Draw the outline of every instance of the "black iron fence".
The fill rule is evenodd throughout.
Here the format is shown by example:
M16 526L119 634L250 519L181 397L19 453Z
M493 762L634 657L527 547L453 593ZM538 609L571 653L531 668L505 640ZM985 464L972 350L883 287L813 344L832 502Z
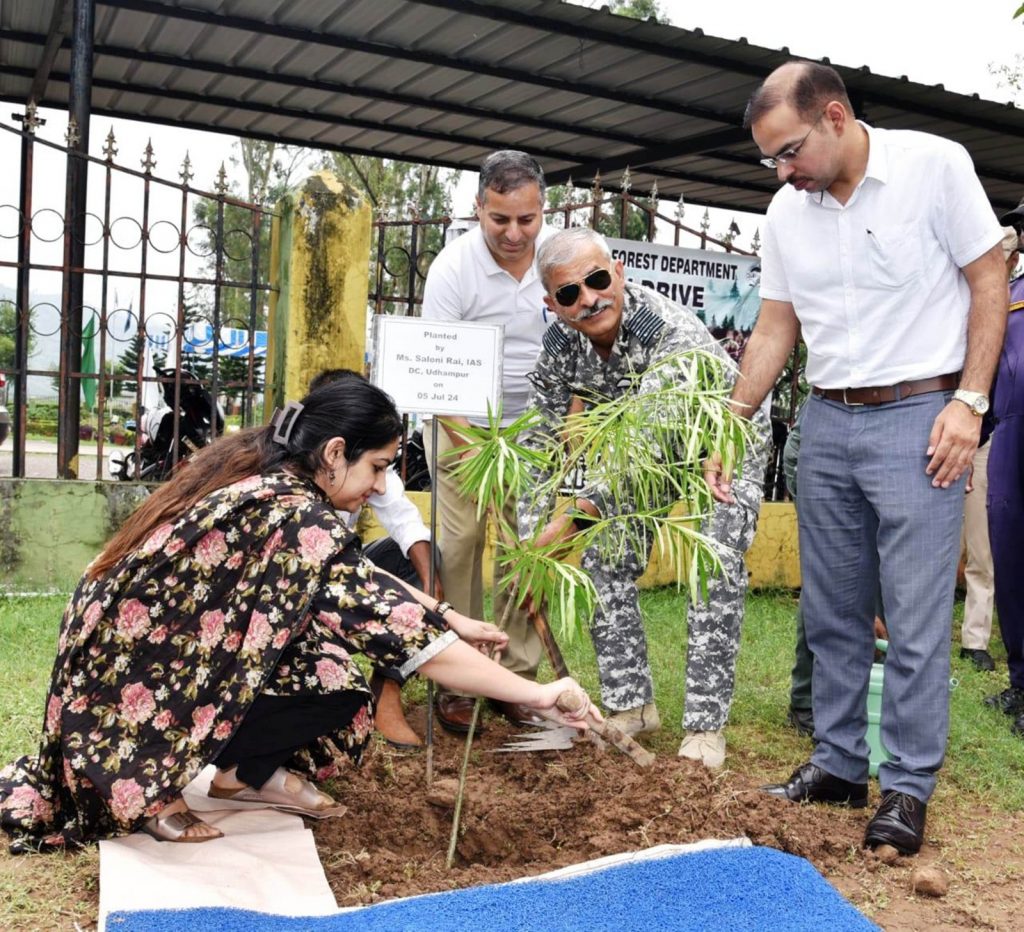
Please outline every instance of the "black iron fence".
M19 129L0 124L0 145L21 151L19 161L4 167L19 178L19 201L0 205L0 370L6 377L10 423L8 474L103 478L115 473L143 478L147 443L155 442L162 422L168 469L197 442L186 420L204 423L213 436L224 411L227 425L249 425L262 419L269 284L271 210L236 199L228 192L223 167L212 192L192 187L192 167L187 154L174 182L153 175L157 157L149 145L139 156L139 170L115 163L118 143L110 131L100 160L36 137L36 116L29 108ZM84 218L66 218L64 182L68 160L81 160L87 177L88 205ZM29 457L54 437L64 442L51 466L30 466ZM83 467L95 455L96 470Z

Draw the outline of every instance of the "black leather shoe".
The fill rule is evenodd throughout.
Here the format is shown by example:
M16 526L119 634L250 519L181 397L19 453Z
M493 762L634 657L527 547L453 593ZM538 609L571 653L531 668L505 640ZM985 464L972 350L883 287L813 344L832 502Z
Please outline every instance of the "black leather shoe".
M987 706L998 709L1008 715L1016 716L1024 714L1024 690L1012 686L995 695L986 697L983 701Z
M489 704L493 711L504 717L513 724L524 726L534 726L543 724L544 718L534 710L527 706L517 703L490 700Z
M457 734L466 734L469 730L475 701L474 697L466 697L439 692L435 704L438 721L445 730ZM480 733L482 729L482 723L478 721L475 733Z
M927 805L911 795L897 791L887 791L883 796L881 804L867 826L864 843L865 847L873 848L885 844L893 846L903 855L917 853L923 844Z
M787 720L789 724L799 735L807 737L813 737L814 731L814 721L813 710L809 708L797 708L791 706L788 711Z
M995 664L993 659L988 651L984 649L975 649L961 648L959 655L961 659L969 659L978 671L992 672L995 668Z
M867 783L853 783L832 775L812 763L808 762L797 769L785 784L768 785L761 787L762 791L774 796L796 802L821 802L839 805L848 805L852 808L862 808L866 806L868 793Z

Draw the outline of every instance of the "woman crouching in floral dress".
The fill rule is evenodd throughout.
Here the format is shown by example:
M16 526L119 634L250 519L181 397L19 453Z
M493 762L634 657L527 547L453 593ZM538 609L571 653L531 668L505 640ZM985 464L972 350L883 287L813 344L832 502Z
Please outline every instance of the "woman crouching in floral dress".
M582 728L591 703L574 680L539 685L516 676L475 649L501 648L508 638L491 624L471 620L367 563L337 511L355 511L384 486L385 472L395 455L402 423L389 397L365 381L353 380L325 385L277 414L269 426L232 433L200 451L137 509L87 570L64 612L38 756L22 758L0 772L0 819L15 852L66 848L140 830L166 841L199 842L222 835L187 809L180 793L205 765L216 763L210 796L256 802L319 819L345 810L310 782L334 776L340 751L358 763L372 731L372 701L367 682L352 658L357 652L408 677L417 670L447 687L533 707L546 717ZM556 698L568 688L584 699L581 711L568 717L555 709Z

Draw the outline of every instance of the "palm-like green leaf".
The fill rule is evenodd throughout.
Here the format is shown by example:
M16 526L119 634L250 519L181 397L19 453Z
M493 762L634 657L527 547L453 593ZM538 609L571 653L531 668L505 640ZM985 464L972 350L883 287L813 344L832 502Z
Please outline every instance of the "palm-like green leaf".
M549 607L561 637L571 639L590 621L598 596L588 575L564 559L594 547L605 561L621 559L628 547L644 555L652 544L673 567L680 586L685 581L691 598L705 594L708 578L722 569L714 542L699 531L700 520L710 514L715 503L703 476L702 462L710 453L718 453L729 469L740 462L754 437L750 423L734 414L728 404L732 383L731 363L706 350L697 349L668 356L635 377L643 388L610 400L586 398L586 410L567 418L562 436L539 443L530 433L541 421L541 413L530 410L502 429L499 416L492 416L487 427L465 431L476 455L461 462L454 471L465 493L477 499L479 514L486 510L498 524L499 559L506 572L501 582ZM589 485L601 489L606 515L566 541L539 549L534 541L517 542L517 533L500 518L510 495L515 501L526 495L541 503L552 502L548 520L555 515L555 496L577 464L582 457ZM682 501L686 515L674 514L674 506ZM535 531L539 533L548 521L542 519Z
M547 451L536 451L516 441L538 423L540 416L536 410L530 410L521 415L506 427L502 427L500 411L496 414L492 412L487 426L459 428L470 442L450 452L454 455L461 455L471 450L474 455L464 459L451 470L464 493L476 499L478 516L482 516L490 504L501 515L509 498L515 500L525 492L529 484L530 469L549 470L552 465L552 454Z
M519 592L529 594L537 605L545 604L550 611L553 630L559 639L570 642L588 625L598 601L597 592L589 576L577 566L564 562L553 547L537 548L526 542L503 551L498 561L508 570L499 584L509 587L519 586Z

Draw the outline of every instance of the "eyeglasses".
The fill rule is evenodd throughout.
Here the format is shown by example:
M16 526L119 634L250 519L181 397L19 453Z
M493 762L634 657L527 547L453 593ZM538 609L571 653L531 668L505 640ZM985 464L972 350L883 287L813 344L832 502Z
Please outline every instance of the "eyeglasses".
M812 124L808 132L799 142L779 153L773 157L766 157L759 160L761 165L773 170L777 169L778 166L788 164L797 158L801 149L807 140L817 124L827 111L826 107L818 116Z
M562 307L571 307L578 301L581 291L581 284L585 284L589 289L600 291L609 287L612 280L611 272L607 269L596 269L577 282L569 283L558 288L553 295L556 302Z

